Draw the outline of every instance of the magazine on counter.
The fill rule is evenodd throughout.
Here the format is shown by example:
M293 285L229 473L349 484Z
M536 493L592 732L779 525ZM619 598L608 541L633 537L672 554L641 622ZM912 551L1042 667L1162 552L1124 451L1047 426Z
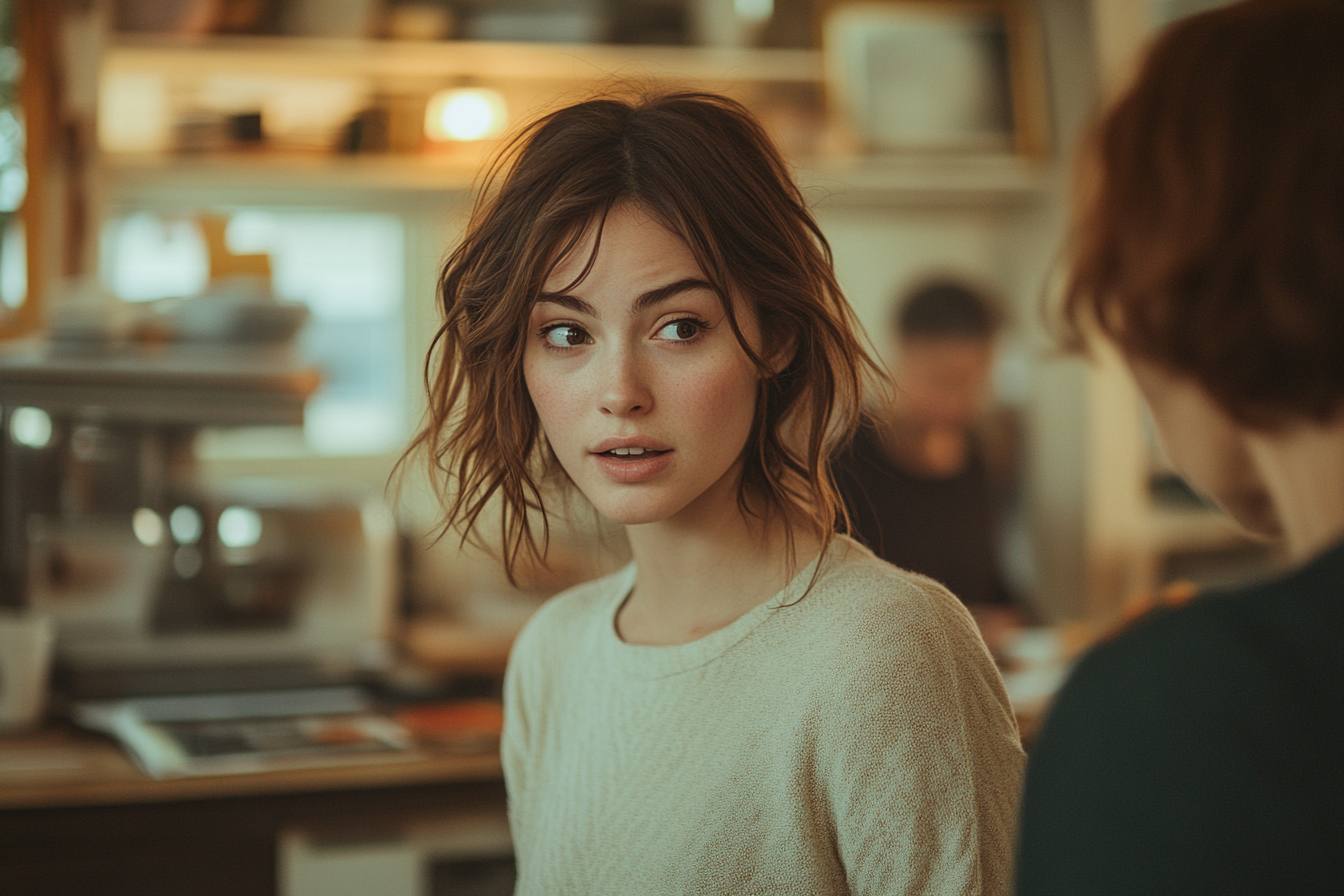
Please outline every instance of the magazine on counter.
M367 695L358 688L326 688L294 691L153 698L78 704L73 715L78 724L118 737L137 765L153 778L232 774L416 758L413 738L403 726L388 717L372 712Z

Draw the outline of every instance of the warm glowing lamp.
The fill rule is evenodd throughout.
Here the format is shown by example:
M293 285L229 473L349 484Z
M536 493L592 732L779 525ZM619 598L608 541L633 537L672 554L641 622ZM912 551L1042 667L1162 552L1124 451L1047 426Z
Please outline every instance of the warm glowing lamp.
M507 110L502 95L494 90L483 88L455 88L441 91L432 96L426 109L425 134L432 141L473 141L494 138L503 133L507 120Z

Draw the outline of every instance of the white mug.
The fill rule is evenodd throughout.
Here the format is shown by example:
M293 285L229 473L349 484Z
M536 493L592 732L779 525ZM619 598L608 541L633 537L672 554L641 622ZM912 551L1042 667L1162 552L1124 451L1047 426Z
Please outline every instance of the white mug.
M50 665L55 636L55 625L49 616L5 610L0 612L0 731L15 731L36 726L42 719L46 703Z

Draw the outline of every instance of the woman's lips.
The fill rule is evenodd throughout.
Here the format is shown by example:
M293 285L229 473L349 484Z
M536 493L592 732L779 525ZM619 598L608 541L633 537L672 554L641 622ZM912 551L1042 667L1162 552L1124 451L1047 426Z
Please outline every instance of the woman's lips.
M616 454L611 451L591 454L600 471L611 480L625 484L644 482L654 478L664 471L672 461L672 450L643 449L643 453Z
M669 446L653 438L643 435L625 436L604 439L589 450L593 453L610 453L618 450L627 451L652 451L659 452L669 450Z

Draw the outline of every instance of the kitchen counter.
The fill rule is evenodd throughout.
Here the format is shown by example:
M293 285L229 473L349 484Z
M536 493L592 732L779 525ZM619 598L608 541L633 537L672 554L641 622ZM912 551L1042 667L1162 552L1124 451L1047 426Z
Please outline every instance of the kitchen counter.
M502 817L505 801L498 756L494 751L465 754L428 750L414 759L382 763L157 781L142 775L113 740L60 725L32 733L0 737L0 889L6 896L140 894L144 896L268 896L277 892L285 872L279 847L288 832L320 829L371 842L391 842L435 819Z

